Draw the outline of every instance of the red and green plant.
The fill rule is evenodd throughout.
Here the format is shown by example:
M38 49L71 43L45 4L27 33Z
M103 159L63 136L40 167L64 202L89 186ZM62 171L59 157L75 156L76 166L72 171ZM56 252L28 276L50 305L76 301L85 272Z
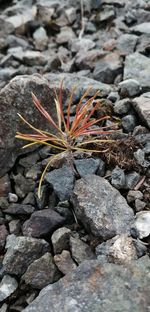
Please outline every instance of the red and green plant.
M55 134L36 128L27 121L22 115L18 114L22 121L26 123L34 132L33 134L28 134L17 132L16 138L25 140L31 142L22 147L25 148L32 146L36 144L40 144L47 145L56 149L63 152L68 151L73 152L73 151L98 153L99 152L98 148L94 149L92 147L96 144L102 142L113 142L107 138L99 137L101 135L105 136L113 132L108 130L109 126L99 126L93 129L92 127L107 120L109 117L108 115L98 119L92 118L99 104L99 101L93 106L94 100L98 95L100 91L98 91L83 104L83 100L87 97L89 93L89 89L85 92L81 98L76 106L76 110L74 118L72 122L70 120L70 116L71 106L76 88L73 88L72 92L71 92L67 109L66 117L63 110L63 102L62 95L63 87L61 82L59 96L55 89L55 101L57 116L57 121L56 123L50 114L46 111L37 98L32 92L33 103L39 111L46 119L55 130ZM39 199L41 196L41 187L44 176L53 159L57 157L60 153L51 156L49 161L44 170L41 176L39 184L38 193ZM88 146L94 145L88 148Z

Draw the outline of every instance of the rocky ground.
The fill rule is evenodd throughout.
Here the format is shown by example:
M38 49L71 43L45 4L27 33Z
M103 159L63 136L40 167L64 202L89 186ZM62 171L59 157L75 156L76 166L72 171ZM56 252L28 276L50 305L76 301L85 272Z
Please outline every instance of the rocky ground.
M49 312L104 312L147 312L150 308L150 246L150 72L150 0L87 0L83 1L63 0L36 0L6 1L0 0L0 158L0 312L26 311ZM102 105L95 113L97 118L109 114L111 118L106 125L116 122L118 130L114 135L115 142L101 146L107 152L95 155L75 153L70 163L65 156L55 161L46 175L42 188L42 199L38 200L37 191L39 178L51 154L56 152L48 147L24 150L21 149L22 143L15 139L16 131L29 131L17 116L18 112L37 127L47 131L49 126L34 107L30 92L34 92L55 119L56 115L54 104L54 88L59 89L62 78L64 79L63 96L65 110L68 96L73 86L78 86L73 101L71 116L73 118L78 101L88 87L92 86L89 96L100 90L98 99Z

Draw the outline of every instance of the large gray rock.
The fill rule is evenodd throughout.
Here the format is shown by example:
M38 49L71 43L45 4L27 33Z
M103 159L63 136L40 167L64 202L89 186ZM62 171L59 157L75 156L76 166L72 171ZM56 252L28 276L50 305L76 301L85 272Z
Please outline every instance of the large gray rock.
M147 57L137 52L136 52L132 54L131 54L126 57L124 69L124 80L127 79L135 79L139 82L141 87L146 91L150 90L150 74L149 76L150 68L150 59Z
M33 261L37 259L49 250L49 245L45 240L41 239L36 239L28 237L18 236L17 238L14 234L7 236L7 242L6 247L7 251L4 257L3 263L4 269L5 272L16 275L20 275L24 273L28 267Z
M142 34L146 34L150 35L150 22L146 22L139 24L132 27L131 30L135 33L140 35Z
M87 312L111 312L109 311L116 312L120 311L127 312L145 312L150 304L150 299L149 295L150 289L150 277L149 273L150 261L148 257L144 257L137 261L132 261L125 265L110 264L106 263L102 264L94 260L86 261L75 270L53 285L50 285L43 289L40 294L23 312L62 312L66 311Z
M48 82L43 78L39 75L34 75L32 76L21 76L17 77L10 81L8 85L1 90L0 95L1 110L0 111L0 143L1 147L0 152L0 176L2 176L6 171L12 167L18 154L24 153L25 152L19 148L26 143L15 139L16 131L31 133L32 131L20 121L19 117L17 117L17 113L21 113L25 118L35 126L48 131L48 124L35 107L32 101L31 92L34 92L35 94L41 101L45 107L54 118L55 114L54 104L53 106L54 100L53 91L50 87Z
M72 200L74 208L75 213L77 217L84 226L88 232L92 233L95 237L101 237L105 240L109 239L118 234L129 232L130 228L130 225L133 220L134 216L132 209L128 205L125 199L121 195L118 190L111 186L109 182L103 178L95 175L88 175L83 178L77 181L73 192Z
M5 275L2 280L0 284L0 302L1 302L7 298L17 289L18 285L17 281L12 277L8 275Z

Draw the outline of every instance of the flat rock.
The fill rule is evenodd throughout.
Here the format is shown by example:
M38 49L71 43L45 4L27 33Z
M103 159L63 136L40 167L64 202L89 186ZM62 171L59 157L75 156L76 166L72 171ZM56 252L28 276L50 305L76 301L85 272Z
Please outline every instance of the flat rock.
M139 116L145 124L147 126L150 128L150 98L142 96L138 97L136 97L132 103L132 104L134 108L138 114Z
M77 181L73 192L72 200L75 213L77 217L84 226L88 232L92 233L95 237L101 237L105 240L109 239L118 234L129 232L131 223L133 221L134 215L132 209L128 205L125 199L121 195L118 190L111 186L109 182L103 178L95 175L88 175L83 178Z
M13 234L7 237L7 242L6 247L7 251L4 257L3 263L4 269L5 272L16 275L22 275L33 261L37 259L49 250L49 245L45 240L41 239L37 239L29 237L18 236L18 237Z
M35 209L34 207L30 205L26 205L17 203L13 203L9 205L8 209L5 209L5 213L12 215L29 215L33 213Z
M115 312L119 311L130 312L145 312L150 304L149 291L150 293L150 278L149 274L150 261L148 257L144 257L137 261L132 261L124 265L102 263L94 260L86 261L82 264L74 271L67 275L58 282L53 285L50 285L43 289L40 294L28 307L23 310L23 312L34 312L32 311L41 312L62 312L66 311L99 312Z
M37 289L41 289L48 285L49 284L56 282L59 279L60 275L60 274L56 266L53 261L52 255L48 252L43 255L43 256L31 263L22 278L25 282L25 283L30 285L32 287Z
M25 236L40 237L41 237L48 234L52 234L53 231L59 227L64 223L64 218L55 211L51 209L44 209L37 211L32 214L29 220L25 221L23 225L23 233Z
M150 89L150 74L149 76L150 68L150 59L147 57L137 52L134 53L129 55L128 55L125 60L124 73L124 80L127 79L131 78L132 79L136 79L139 83L141 87L142 87L144 91L149 91Z
M79 98L82 96L85 91L87 91L88 87L91 86L92 88L89 93L89 96L93 96L95 93L95 92L99 90L100 92L100 97L106 96L112 91L112 87L107 84L100 82L96 81L96 80L85 77L83 77L73 73L61 73L57 75L54 73L46 74L44 76L50 83L52 88L55 87L57 87L58 88L63 77L63 79L65 88L70 92L71 92L73 87L76 86L77 86L76 97Z
M77 172L79 173L80 177L83 177L88 174L95 174L98 169L100 164L100 160L98 159L90 158L86 158L88 159L78 159L74 160L74 162Z

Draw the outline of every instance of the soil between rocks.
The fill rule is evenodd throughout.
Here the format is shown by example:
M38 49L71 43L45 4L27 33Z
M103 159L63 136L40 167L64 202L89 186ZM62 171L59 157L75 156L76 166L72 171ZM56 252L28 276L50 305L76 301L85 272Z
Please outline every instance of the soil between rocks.
M150 77L150 6L148 0L128 1L121 0L51 1L35 0L6 1L0 0L0 7L0 179L0 311L5 312L25 311L52 312L62 311L91 312L112 311L117 312L125 311L147 312L150 305L149 291L150 249ZM57 152L49 147L40 147L35 149L21 150L22 143L15 139L15 131L30 131L17 117L17 113L22 113L24 117L36 126L44 130L50 130L49 126L35 108L31 98L31 92L35 93L55 120L54 89L59 91L61 79L64 78L63 95L64 112L66 110L68 96L74 86L77 86L71 110L71 118L74 118L76 105L88 87L92 86L87 99L100 89L100 93L96 99L100 104L95 113L97 119L109 114L111 118L99 126L110 126L115 122L117 130L112 135L114 142L97 144L89 147L103 151L95 154L74 153L71 158L67 154L55 160L46 175L42 187L42 199L38 200L37 191L39 179L50 156Z

